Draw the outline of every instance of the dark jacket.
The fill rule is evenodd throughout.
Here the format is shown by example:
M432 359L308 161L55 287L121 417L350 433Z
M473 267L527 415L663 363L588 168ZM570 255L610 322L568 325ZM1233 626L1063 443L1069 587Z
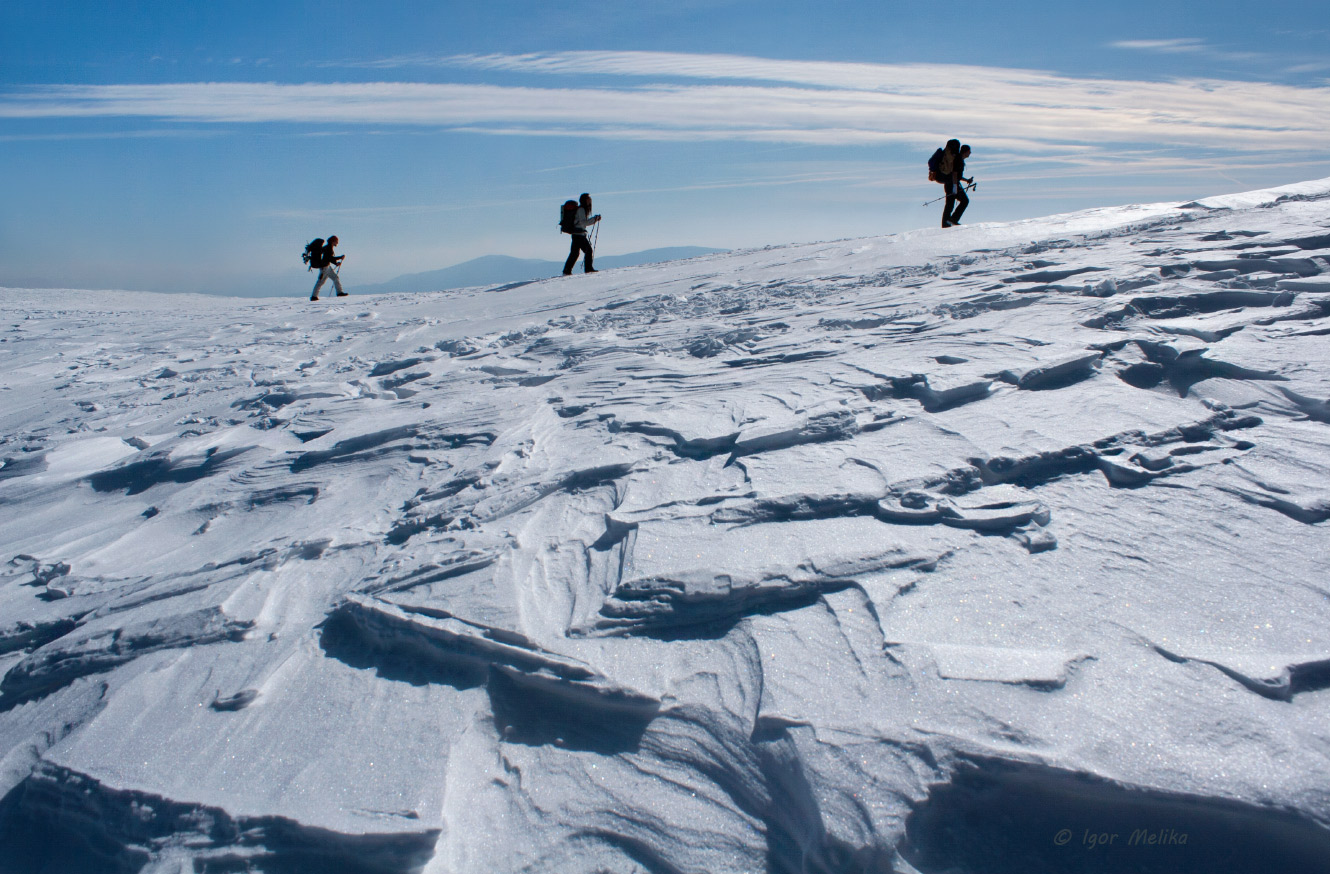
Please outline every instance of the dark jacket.
M334 248L333 244L326 244L319 252L317 258L319 264L313 265L318 268L331 264L335 264L339 263L340 258L334 254Z

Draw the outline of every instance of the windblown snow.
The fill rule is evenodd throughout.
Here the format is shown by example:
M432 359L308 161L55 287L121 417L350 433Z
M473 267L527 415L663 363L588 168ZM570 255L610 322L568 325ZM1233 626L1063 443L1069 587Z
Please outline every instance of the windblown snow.
M1326 557L1330 478L1330 179L1265 192L724 255L463 292L276 303L147 294L4 290L0 298L0 871L708 872L1330 871L1330 594Z

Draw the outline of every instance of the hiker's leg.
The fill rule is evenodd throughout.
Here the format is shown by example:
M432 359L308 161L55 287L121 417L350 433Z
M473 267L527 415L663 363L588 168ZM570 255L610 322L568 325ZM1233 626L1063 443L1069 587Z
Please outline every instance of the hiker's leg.
M338 274L334 268L328 267L329 277L330 278L338 295L345 295Z
M594 272L593 263L593 250L588 236L581 236L582 245L582 249L585 254L584 267L584 272Z
M326 280L326 268L321 268L312 292L311 298L317 297L320 289Z
M585 240L585 237L575 234L571 235L571 242L570 253L564 265L563 273L566 275L571 273L580 253L579 239Z
M961 217L968 205L969 199L962 186L957 185L956 190L956 200L957 206L951 214L951 223L958 223Z
M952 182L944 183L945 191L945 195L944 208L942 216L942 227L948 227L951 222L951 211L954 205L956 197L956 187Z

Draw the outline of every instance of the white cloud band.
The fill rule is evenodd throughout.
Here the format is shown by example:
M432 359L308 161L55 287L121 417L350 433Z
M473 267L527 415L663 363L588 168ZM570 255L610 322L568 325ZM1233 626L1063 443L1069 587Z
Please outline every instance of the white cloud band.
M466 56L435 59L434 64L504 73L611 77L608 84L567 88L394 82L298 84L247 83L45 86L0 94L0 118L146 117L193 123L395 124L513 135L572 135L628 139L773 141L817 144L928 143L961 130L965 137L1016 152L1063 151L1079 146L1103 147L1131 143L1225 151L1321 151L1330 131L1330 89L1252 82L1205 80L1163 82L1081 79L1034 71L947 65L900 65L772 60L734 56L630 52L571 52L554 54ZM622 84L622 76L655 79L654 83Z

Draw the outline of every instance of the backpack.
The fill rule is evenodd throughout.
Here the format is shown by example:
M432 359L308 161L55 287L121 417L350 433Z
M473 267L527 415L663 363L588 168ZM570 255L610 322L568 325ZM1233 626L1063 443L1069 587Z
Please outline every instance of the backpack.
M302 261L308 265L308 269L319 269L323 267L322 256L323 247L325 242L323 238L316 238L306 246L302 255Z
M933 154L928 161L928 180L934 182L939 181L936 177L939 167L944 155L944 149L938 148Z
M568 200L561 205L560 220L559 224L561 233L573 234L576 232L575 221L576 213L579 206L578 201L574 200Z

